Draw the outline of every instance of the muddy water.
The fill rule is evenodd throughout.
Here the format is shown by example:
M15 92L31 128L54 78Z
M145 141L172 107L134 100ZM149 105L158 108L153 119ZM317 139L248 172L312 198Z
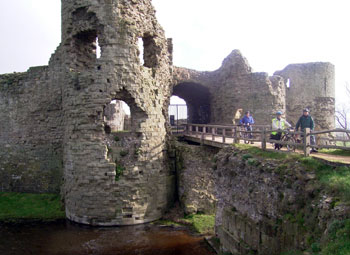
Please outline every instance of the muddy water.
M0 225L0 255L24 255L28 254L35 255L83 255L87 254L102 255L211 255L215 254L206 244L201 237L191 235L184 229L179 229L150 225L143 225L123 227L103 228L94 228L76 224L66 221L51 223L20 224L14 225L4 224Z

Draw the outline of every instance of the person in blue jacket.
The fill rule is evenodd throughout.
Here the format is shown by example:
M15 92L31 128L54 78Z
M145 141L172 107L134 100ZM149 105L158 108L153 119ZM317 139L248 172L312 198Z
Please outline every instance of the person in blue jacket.
M247 132L248 131L252 131L252 125L255 123L253 118L250 113L250 111L248 111L244 114L246 115L240 120L240 124L244 126ZM249 133L249 138L252 139L253 137L251 133ZM252 141L251 143L253 143Z

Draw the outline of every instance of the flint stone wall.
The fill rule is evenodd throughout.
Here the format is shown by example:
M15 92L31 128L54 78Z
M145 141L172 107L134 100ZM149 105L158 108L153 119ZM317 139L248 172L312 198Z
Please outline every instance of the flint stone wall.
M177 174L178 198L185 214L192 214L199 213L214 214L216 210L216 204L217 200L215 194L215 170L213 167L213 161L214 155L218 152L217 148L206 147L195 145L190 145L185 143L173 142L175 165L173 167Z
M161 28L155 18L155 12L150 1L108 1L103 4L92 1L62 1L62 53L67 61L64 75L67 81L64 90L64 98L63 109L65 118L64 157L65 180L63 190L66 202L66 214L68 218L78 222L95 225L119 225L143 223L160 218L172 201L174 177L168 167L166 150L166 129L167 113L163 110L170 95L169 81L171 69L167 41ZM129 135L132 139L137 153L132 161L124 162L114 161L109 155L107 134L104 129L103 114L104 108L114 99L125 101L131 108L131 129ZM138 38L142 38L144 49L144 63L142 67L139 59ZM96 36L101 48L101 57L97 59L92 50ZM121 175L117 177L119 163L124 169ZM122 143L126 150L129 147L128 143Z
M26 73L1 76L0 108L2 112L0 161L1 187L5 190L37 191L57 191L60 187L65 203L67 217L73 221L94 225L123 225L143 223L158 219L173 201L175 177L169 166L166 150L167 132L167 111L171 90L169 85L171 78L171 41L164 37L164 32L155 19L155 12L150 1L98 1L80 0L74 1L62 0L62 42L50 59L49 66L30 70ZM106 128L105 115L106 109L112 100L123 100L131 107L129 131L113 143L113 134ZM143 40L144 53L142 66L139 57L138 38ZM96 55L96 38L102 51L100 56ZM120 159L115 156L119 150ZM65 180L61 186L62 175Z
M59 192L62 183L63 173L63 165L62 161L63 147L63 130L62 97L61 88L58 81L53 81L53 77L57 77L55 71L47 67L30 68L27 73L19 73L0 75L0 187L0 191L35 192Z

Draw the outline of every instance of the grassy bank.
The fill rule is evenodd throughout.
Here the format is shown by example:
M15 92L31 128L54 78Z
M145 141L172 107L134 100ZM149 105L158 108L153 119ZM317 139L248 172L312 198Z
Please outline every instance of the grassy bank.
M243 152L240 153L243 160L254 163L254 159L270 159L275 160L281 165L273 171L284 178L289 175L293 175L293 173L305 175L309 174L315 177L308 184L313 186L314 193L316 203L324 194L331 198L330 203L330 209L350 205L350 167L343 164L327 164L327 162L311 157L304 157L301 155L268 151L263 151L259 148L248 145L239 144L234 146ZM331 221L326 233L317 232L317 224L315 228L309 228L314 225L304 213L310 213L311 211L300 212L300 222L306 226L306 221L310 223L308 230L311 234L309 238L310 242L306 251L289 251L282 254L285 255L345 255L350 254L350 216L346 219ZM319 151L331 155L350 156L350 151L329 149L323 149ZM296 215L292 220L297 221L299 215Z
M56 194L38 194L18 193L14 193L0 192L0 221L32 220L52 220L65 218L63 206L60 200L60 196Z
M293 153L283 153L276 151L264 151L261 149L248 144L233 144L233 148L234 147L249 154L257 156L262 158L275 159L279 159L296 158L301 157L300 155Z
M197 232L201 234L214 234L215 216L216 215L197 214L193 214L185 217L184 220L191 224L192 228Z
M331 155L346 156L350 156L350 150L333 149L323 149L319 150L319 152Z
M282 255L306 255L304 254L313 255L346 255L350 254L350 219L340 221L334 221L330 226L326 241L323 243L316 242L312 244L310 248L307 252L303 251L291 251L283 253Z
M193 231L202 235L214 235L215 215L199 214L192 214L184 217L170 220L161 220L157 221L157 224L159 224L171 226L186 226L190 227Z

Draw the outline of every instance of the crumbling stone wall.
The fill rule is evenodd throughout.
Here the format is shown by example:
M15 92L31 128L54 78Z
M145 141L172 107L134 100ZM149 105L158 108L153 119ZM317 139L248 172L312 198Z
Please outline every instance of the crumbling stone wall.
M165 149L167 116L163 110L169 97L170 64L167 41L161 28L155 18L155 12L149 1L109 1L102 4L92 1L68 1L62 1L62 53L65 59L65 80L63 109L65 118L64 157L65 180L63 190L66 203L66 214L68 218L78 222L96 225L118 225L143 223L160 218L171 201L173 190L174 177L169 170ZM138 152L133 161L119 162L108 156L107 133L103 121L103 109L113 100L123 100L131 107L131 125L130 136L137 147L133 150ZM142 38L144 49L144 63L142 67L138 58L139 52L137 44L138 38ZM101 57L96 59L94 44L97 36L101 50ZM118 178L120 167L124 169Z
M100 1L80 0L74 1L62 0L62 42L50 59L48 67L32 69L25 74L1 76L1 120L5 120L1 125L1 182L3 189L16 190L13 186L21 180L36 186L31 191L38 192L56 190L60 187L62 176L62 160L64 171L63 175L64 181L61 192L65 200L66 214L69 219L77 222L95 225L119 225L143 223L160 218L173 200L174 194L175 175L170 170L166 151L167 131L167 109L170 97L171 63L171 40L165 39L164 32L155 19L155 12L149 0L139 1ZM104 114L113 100L123 100L130 106L131 114L129 131L121 135L113 133L105 121ZM139 58L138 38L143 40L143 65ZM96 54L97 42L101 48L101 57Z
M62 183L63 171L62 163L63 143L63 131L62 98L61 88L59 82L52 79L56 75L54 70L47 67L30 68L27 73L17 73L0 75L0 191L43 192L59 192Z
M310 108L310 113L314 119L316 124L315 129L320 130L333 129L335 126L335 120L334 116L335 112L335 68L331 63L321 62L314 62L316 63L294 64L289 65L281 71L277 71L273 74L283 77L286 84L289 83L289 87L286 88L286 114L291 124L295 125L298 119L302 114L302 110L305 108Z
M232 124L237 109L250 110L257 124L269 124L272 118L277 110L285 111L285 86L282 77L278 76L273 76L269 77L267 73L254 73L246 60L238 50L235 50L224 60L222 65L218 70L211 72L199 72L192 70L181 68L176 68L174 74L174 85L173 94L183 98L187 104L189 114L189 118L188 122L199 123L207 123Z
M178 199L186 215L187 214L203 213L210 214L215 214L217 200L215 194L215 169L213 168L214 162L214 155L218 152L217 148L206 147L195 145L186 144L186 143L173 142L172 144L174 157L174 165L173 167L177 174Z
M168 111L170 96L174 94L184 98L188 104L189 122L200 123L231 123L237 109L251 110L258 125L269 123L276 110L286 110L286 89L282 77L277 75L270 77L265 73L254 73L246 60L239 51L233 51L223 62L222 67L213 72L199 72L183 68L172 67L172 40L165 38L163 30L155 19L155 12L150 0L75 0L62 0L62 41L46 67L31 68L27 73L0 76L0 184L2 190L40 192L59 191L62 175L64 180L61 190L65 203L67 217L73 221L95 225L119 225L143 223L160 218L174 198L175 173L171 169L166 149L167 140L169 136ZM104 117L112 100L122 100L129 105L131 112L127 132L122 135L113 132ZM332 112L332 73L324 82L326 89L315 100L315 107ZM139 58L138 41L141 37L143 44L143 62ZM96 55L97 43L101 49L101 56ZM317 117L317 122L321 124L321 117ZM307 77L312 80L311 70Z
M350 207L344 203L335 204L333 192L322 186L315 170L303 164L303 159L274 159L264 158L233 147L228 147L221 150L216 156L216 197L218 201L216 216L216 233L219 239L222 251L234 254L246 255L251 254L272 255L294 250L304 250L311 246L313 242L327 233L327 229L334 220L340 220L348 217Z
M288 65L284 70L275 72L272 77L265 73L254 73L246 60L239 51L235 50L224 60L222 65L218 70L211 72L200 72L183 68L174 68L173 94L183 98L187 104L189 117L188 122L199 123L208 123L231 124L237 109L250 110L257 124L269 124L277 111L283 111L291 124L295 125L302 113L302 109L306 107L310 108L318 129L334 129L335 95L335 87L334 66L329 63L312 63Z

